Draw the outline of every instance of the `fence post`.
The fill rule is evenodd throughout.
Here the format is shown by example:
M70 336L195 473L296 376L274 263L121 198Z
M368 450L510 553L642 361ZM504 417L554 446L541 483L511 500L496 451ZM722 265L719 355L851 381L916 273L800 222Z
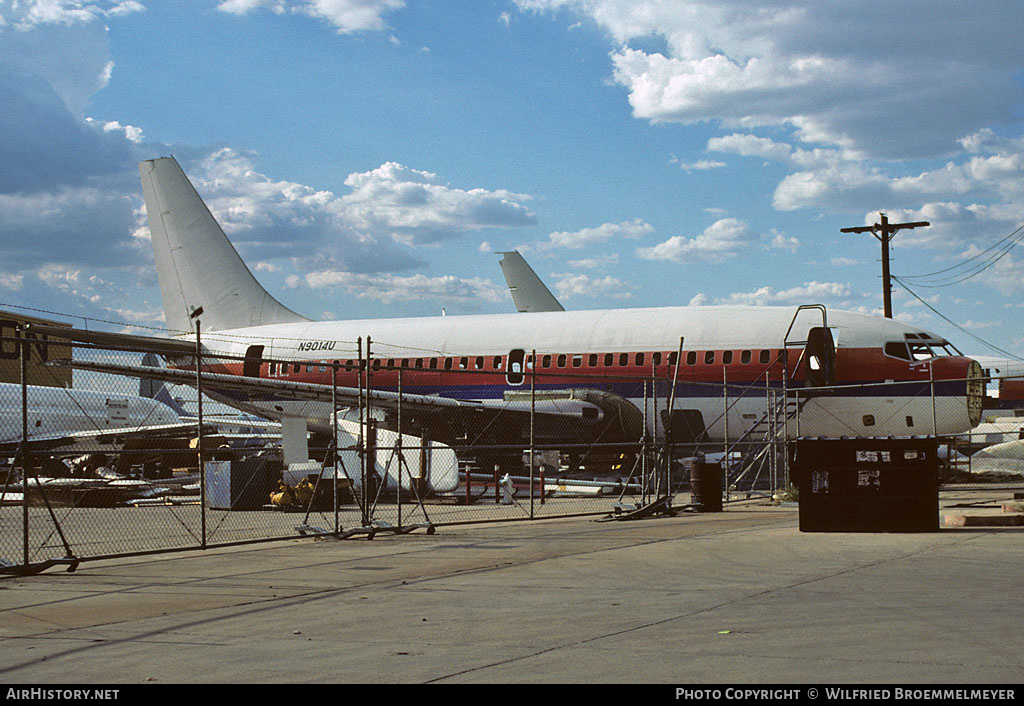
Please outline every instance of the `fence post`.
M729 401L728 397L727 376L727 367L723 364L723 385L724 415L723 419L724 427L724 449L725 453L723 461L723 483L725 490L726 501L729 500L729 448L728 441L729 437L728 420Z
M364 390L363 386L364 376L364 364L362 340L361 335L357 340L357 354L358 418L359 431L356 440L356 453L359 459L359 470L360 488L357 493L353 488L353 497L360 508L362 526L367 526L365 506L361 501L365 484L365 464L364 441L366 426L364 416Z
M783 358L782 380L783 408L783 468L782 483L787 489L790 485L789 472L789 401L790 397L788 384L789 378L788 367L788 350L783 343L785 348L781 351ZM799 399L797 396L795 406L797 421L799 420ZM799 426L797 423L797 436L799 436Z
M936 401L935 399L934 378L933 362L929 362L930 391L932 414L932 435L937 437Z
M30 462L28 451L27 369L28 351L26 337L22 334L19 326L19 344L22 405L22 427L20 451L22 498L23 540L23 563L26 567L29 563L29 514L28 510L29 496L29 477L28 466Z
M201 532L201 548L205 549L207 545L207 519L206 515L207 499L207 488L204 458L203 429L202 379L201 370L202 361L201 344L201 319L195 318L196 342L196 369L197 391L197 423L198 427L197 448L200 477Z
M770 387L770 371L766 371L766 412L768 447L770 456L769 458L770 492L773 499L776 495L777 451L777 422L775 406L775 396Z
M640 442L641 478L642 478L641 489L641 501L642 505L647 505L653 492L653 479L649 478L648 449L648 392L647 381L643 380L643 427Z
M369 526L368 489L368 480L370 475L369 460L370 449L368 441L370 422L370 371L371 363L370 348L371 340L369 335L366 340L364 405L363 406L362 427L360 431L361 461L361 467L362 523L364 527Z
M398 436L396 456L398 475L396 491L397 513L397 526L402 527L402 471L404 463L402 420L402 400L403 392L402 388L403 380L403 370L400 366L398 369L398 381L397 426ZM410 478L410 484L412 484L412 478Z
M657 447L658 407L658 401L656 379L656 367L652 361L651 368L652 372L650 381L651 385L651 433L648 433L645 424L645 442L650 437L650 451L652 456L651 463L651 474L654 481L655 492L658 498L663 497L662 492L662 482L661 465L658 461Z
M684 337L680 336L679 343L672 379L672 389L668 396L667 409L667 422L664 426L665 430L666 460L666 486L667 494L671 489L671 482L672 462L674 458L674 450L672 434L672 419L674 408L679 369L682 363L682 357L684 341Z
M337 377L339 364L335 360L332 365L332 413L333 431L333 492L334 514L334 530L337 535L340 531L338 485L338 466L339 450L337 406Z
M531 354L531 404L530 427L530 450L529 454L530 460L530 519L534 519L534 496L535 492L534 487L535 463L534 453L535 447L535 389L536 377L535 348ZM542 503L543 505L543 485L541 489L542 497ZM497 486L495 490L497 495Z

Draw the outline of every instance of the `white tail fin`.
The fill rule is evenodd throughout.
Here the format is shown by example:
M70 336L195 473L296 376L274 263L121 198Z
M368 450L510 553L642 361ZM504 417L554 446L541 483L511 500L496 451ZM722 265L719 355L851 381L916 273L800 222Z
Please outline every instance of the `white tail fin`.
M499 263L501 267L518 312L544 312L565 311L562 306L517 250L497 253L503 256Z
M304 321L308 320L278 302L255 279L174 158L160 158L139 163L139 167L168 330L193 331L191 315L201 307L203 330L222 330L260 325Z
M172 395L165 382L159 382L150 378L139 378L139 396L155 400L168 406L180 417L192 416L184 408ZM161 368L158 355L146 352L140 364L145 367Z

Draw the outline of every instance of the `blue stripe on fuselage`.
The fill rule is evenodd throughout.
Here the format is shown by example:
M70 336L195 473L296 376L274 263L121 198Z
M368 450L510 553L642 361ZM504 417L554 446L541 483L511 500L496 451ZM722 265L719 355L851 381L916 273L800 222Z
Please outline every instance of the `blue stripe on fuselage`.
M840 386L824 388L789 388L789 393L814 391L816 397L866 398L930 396L933 384L935 397L963 398L966 394L965 382L961 380L934 381L918 381L881 384L877 383L845 383ZM514 391L521 394L528 394L531 388L525 384L521 386L493 385L470 385L448 386L443 385L403 386L403 394L425 396L437 396L460 400L502 399L506 392ZM596 383L592 380L577 385L557 384L535 386L536 392L559 391L570 389L606 391L627 399L641 399L654 396L665 400L672 386L666 381L658 381L653 393L650 384L634 381ZM679 382L676 387L677 402L689 398L721 398L723 394L722 385L709 383L701 384ZM266 394L255 395L242 392L216 390L216 394L226 399L255 402L270 402L294 399L268 390ZM765 385L729 385L728 397L762 397L766 394ZM394 386L373 387L373 391L397 393L398 389ZM777 392L784 391L780 383L771 383L770 389Z

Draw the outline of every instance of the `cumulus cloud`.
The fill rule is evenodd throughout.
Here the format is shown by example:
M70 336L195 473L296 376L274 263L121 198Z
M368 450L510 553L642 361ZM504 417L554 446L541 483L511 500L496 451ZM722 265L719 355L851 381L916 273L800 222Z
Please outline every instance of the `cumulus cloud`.
M141 128L130 125L123 125L117 121L108 121L102 124L102 132L113 132L122 133L127 140L136 144L140 144L143 139L143 132ZM86 118L86 122L94 122L93 118Z
M939 167L898 176L886 174L881 167L864 161L846 159L839 150L829 149L802 150L772 139L738 133L708 140L707 150L771 159L789 165L797 170L783 178L773 193L773 205L778 211L811 207L839 211L865 210L877 205L900 206L922 203L921 210L938 203L954 204L959 208L978 209L978 201L1001 203L1019 212L1024 195L1024 139L997 138L988 128L960 139L966 153L957 160L947 161ZM965 201L976 202L968 206L960 205Z
M614 240L624 239L637 240L654 231L653 227L642 219L638 218L631 221L626 221L619 223L606 223L594 228L585 228L581 230L572 232L554 232L549 235L548 241L539 245L541 249L561 248L578 249Z
M977 251L977 243L987 244L998 240L1017 229L1021 221L1019 207L973 204L965 206L955 202L933 202L916 209L892 209L885 211L890 223L929 222L930 226L900 231L894 242L898 246L921 246L949 251L966 249L967 254ZM863 216L862 225L873 225L879 223L879 212L868 212Z
M738 154L744 156L753 156L782 161L787 160L793 152L792 146L788 144L777 142L769 138L760 137L750 134L733 133L727 136L708 139L707 150Z
M115 190L84 187L61 187L52 192L44 191L27 194L0 194L0 239L8 266L35 267L47 261L77 262L106 267L123 266L139 262L140 248L129 235L135 222L130 198ZM46 243L48 247L40 248L38 243Z
M256 170L252 155L224 147L183 167L219 222L246 257L264 261L290 257L300 269L363 272L408 269L422 263L410 248L433 244L470 232L518 227L534 223L534 214L521 203L530 197L503 190L459 189L447 185L438 175L390 162L367 172L351 173L345 181L352 192L340 195L291 181L274 179Z
M566 261L569 265L576 268L593 269L604 267L619 262L619 257L618 253L610 253L603 256Z
M0 273L0 286L15 291L21 290L24 282L24 276L20 274Z
M777 184L770 202L776 210L816 209L824 213L931 212L931 230L900 235L905 244L948 248L998 238L1020 223L1011 223L1024 208L1024 139L1019 138L1019 106L1023 97L1021 55L1014 39L1024 27L1024 16L1012 0L989 3L984 13L955 0L935 0L924 13L919 5L867 0L853 10L848 5L800 0L763 4L753 12L744 0L642 0L514 0L522 12L570 13L590 21L608 36L612 80L625 88L635 117L652 123L711 124L728 132L707 141L706 152L766 160L790 171ZM715 249L707 242L680 236L642 252L642 256L688 260ZM682 160L672 160L691 172L723 163L712 159Z
M4 125L0 135L0 193L28 193L41 190L51 190L62 184L94 184L97 177L109 178L131 164L132 154L124 134L103 131L102 126L76 118L50 84L41 78L14 68L0 60L0 94L4 95L0 112Z
M255 170L251 155L229 148L220 148L190 165L182 166L227 234L250 239L249 233L255 232L260 239L292 239L292 230L282 227L277 230L278 235L274 236L270 233L277 226L289 226L300 227L311 224L326 205L337 199L332 193L293 182L273 179Z
M1024 261L1012 254L1007 254L992 266L985 269L978 274L977 280L997 290L1004 296L1015 302L1019 301L1022 288L1024 284ZM970 248L960 256L962 260L980 253L976 248Z
M759 240L759 235L744 222L734 218L725 218L715 222L694 238L675 236L655 246L637 249L636 253L639 258L650 260L665 260L679 263L702 262L721 262L742 253Z
M695 122L713 117L724 121L766 125L782 123L795 117L792 96L811 91L827 76L846 73L848 69L839 61L822 57L791 58L767 56L736 60L720 53L693 58L667 57L659 53L652 54L626 47L612 55L615 79L630 90L630 100L635 116L658 122Z
M139 190L131 176L137 155L133 150L142 133L135 127L89 120L81 113L88 98L108 81L111 64L103 18L143 9L136 2L33 1L0 4L0 120L0 165L0 242L10 267L34 267L45 258L81 257L83 262L119 265L132 256L129 234L121 230L132 223L132 200L124 195ZM44 249L26 246L41 241L54 244Z
M575 296L598 297L609 297L617 299L628 299L632 297L633 286L623 281L613 277L593 278L585 274L562 273L554 275L556 279L555 288L560 299L568 299Z
M782 233L776 232L771 242L770 247L774 249L782 249L791 252L796 252L800 246L800 241L795 237L790 236L788 237Z
M940 168L906 176L888 176L879 169L860 162L842 162L819 169L795 172L785 177L776 188L772 203L778 210L792 210L804 207L827 207L833 210L857 210L869 208L871 204L918 204L932 201L971 200L1011 202L1023 200L1021 178L1024 174L1024 153L971 158L963 163L948 162Z
M611 52L613 79L627 89L635 116L655 122L695 122L713 120L725 125L764 126L790 125L804 141L830 144L858 154L892 157L920 156L948 151L960 137L989 124L1010 119L1023 94L1018 80L1020 57L1014 38L1024 26L1024 19L1013 1L989 3L984 14L967 4L951 0L935 0L924 13L917 4L894 5L878 0L859 3L855 11L846 5L796 0L751 8L744 0L677 2L673 0L647 0L639 5L629 0L515 0L522 11L568 10L590 19L609 35L615 49ZM665 42L663 52L636 48L629 43L655 37ZM914 118L922 113L933 116L926 122Z
M234 14L244 14L257 9L265 9L277 14L301 14L326 22L335 28L339 34L348 34L367 31L377 31L390 29L383 16L406 6L404 0L223 0L218 6L219 10Z
M156 283L148 264L152 257L148 244L136 238L141 200L135 163L148 154L141 154L142 130L113 120L92 119L84 113L89 98L110 81L114 66L110 56L106 24L114 18L143 10L141 2L96 0L27 0L0 4L0 119L0 247L4 251L6 272L0 276L0 286L18 292L21 299L38 303L58 292L66 310L107 319L135 314L115 304L132 300L151 322L159 319L158 309L140 301L139 290ZM116 277L83 276L82 272L118 272Z
M81 111L89 96L109 80L112 64L101 18L133 9L132 3L78 3L54 3L54 15L22 13L16 30L8 6L0 3L0 93L4 95L0 110L4 125L0 138L0 241L9 273L0 286L10 289L20 280L26 290L29 282L77 297L76 301L103 307L116 293L94 282L74 288L66 278L54 280L57 266L121 269L122 278L156 284L148 265L152 257L135 163L153 154L154 145L142 146L142 129L119 121L84 116ZM393 163L351 177L352 193L339 195L291 181L271 178L255 168L252 156L229 148L209 152L179 145L175 149L183 167L243 255L269 272L286 258L300 271L346 270L351 272L402 271L423 263L409 248L471 231L533 224L534 216L524 204L529 197L504 190L460 189L447 185L439 176ZM31 270L43 273L26 281L24 273ZM22 3L21 9L43 5Z
M75 298L67 301L117 314L110 303L118 297L114 282L122 283L121 301L133 286L155 286L136 163L168 148L144 143L143 129L112 116L87 116L84 109L95 92L108 84L114 71L105 24L116 16L144 10L141 2L104 0L25 0L0 4L0 116L0 244L5 254L5 272L0 274L0 287L33 296L32 288L63 292ZM338 194L260 173L251 154L229 149L208 150L180 145L173 148L183 167L246 259L257 263L256 271L303 280L295 271L364 273L408 270L423 263L412 249L470 232L535 224L535 217L526 204L530 196L500 189L458 188L431 173L392 162L349 177L349 192ZM342 32L382 29L386 14L405 5L397 0L320 0L308 2L227 2L222 9L243 12L259 9L305 14L325 20ZM443 291L459 297L459 284L478 301L507 297L488 290L486 281L422 279L393 282L411 294ZM119 276L74 282L74 272L116 271ZM370 296L393 299L397 294L373 294L374 287L355 278L350 286L366 285ZM144 317L156 307L139 306L132 308Z
M504 301L507 297L507 290L484 278L461 278L449 275L436 277L431 277L421 274L402 276L391 274L374 274L356 273L332 270L325 270L307 273L304 278L288 278L291 287L306 286L313 289L328 289L337 290L360 298L377 300L386 303L401 301L430 300L465 303Z
M770 286L764 286L753 292L743 293L732 293L727 297L715 299L715 304L767 306L777 304L800 303L811 301L831 301L850 297L852 293L851 285L845 283L823 282L812 281L800 286L780 291Z
M134 2L85 2L81 0L27 0L13 3L0 3L0 66L8 73L22 76L34 82L41 82L59 97L74 118L81 120L88 98L109 82L113 68L104 18L144 10L141 4Z
M32 0L17 1L0 6L0 26L7 24L19 30L26 30L42 25L62 25L67 26L89 22L106 17L125 15L144 10L144 6L136 0Z
M672 163L677 165L683 170L688 172L697 171L706 171L714 169L723 168L727 166L724 162L709 160L701 160L694 162L683 162L673 157Z
M450 187L436 174L410 168L394 162L388 162L373 170L349 175L345 182L353 191L340 200L346 217L362 229L388 233L395 240L409 245L436 242L461 233L489 228L512 228L533 225L536 221L535 214L521 202L530 200L529 195L502 190L491 191L480 188L466 190Z

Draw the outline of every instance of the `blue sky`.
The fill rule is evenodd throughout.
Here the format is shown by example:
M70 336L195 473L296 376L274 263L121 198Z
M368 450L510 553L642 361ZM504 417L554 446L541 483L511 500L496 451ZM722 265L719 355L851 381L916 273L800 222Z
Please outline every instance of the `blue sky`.
M912 276L985 262L985 250L1024 224L1024 55L1018 43L1024 21L1017 2L884 2L607 0L0 0L0 217L0 303L138 326L161 326L162 316L136 166L139 160L174 154L262 282L288 306L313 318L358 318L513 311L494 251L520 249L567 309L678 305L823 303L832 308L881 312L879 245L871 235L840 235L839 228L874 222L881 210L894 222L928 220L931 228L899 233L894 241L893 273ZM1024 252L1013 250L972 278L946 287L913 286L930 305L979 337L1024 355ZM896 286L896 316L949 337L965 351L990 352Z

